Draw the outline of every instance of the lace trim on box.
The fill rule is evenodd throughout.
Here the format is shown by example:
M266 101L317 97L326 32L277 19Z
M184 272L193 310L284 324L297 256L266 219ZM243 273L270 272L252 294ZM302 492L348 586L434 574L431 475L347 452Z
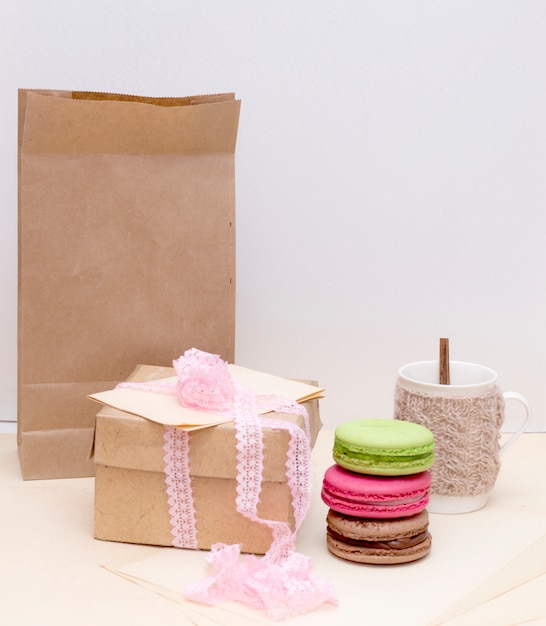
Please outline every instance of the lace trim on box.
M172 535L172 546L182 548L198 549L197 535L189 462L189 433L179 428L165 426L164 435L164 458L166 489L168 501Z

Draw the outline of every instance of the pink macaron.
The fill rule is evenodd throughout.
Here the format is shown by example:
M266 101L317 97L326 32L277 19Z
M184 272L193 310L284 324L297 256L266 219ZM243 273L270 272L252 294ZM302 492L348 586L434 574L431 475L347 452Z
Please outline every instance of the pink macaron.
M414 515L424 510L428 504L431 479L430 473L426 471L410 475L392 477L362 474L349 471L336 464L332 466L325 472L321 494L322 500L332 509L340 513L351 516L367 518L396 518Z

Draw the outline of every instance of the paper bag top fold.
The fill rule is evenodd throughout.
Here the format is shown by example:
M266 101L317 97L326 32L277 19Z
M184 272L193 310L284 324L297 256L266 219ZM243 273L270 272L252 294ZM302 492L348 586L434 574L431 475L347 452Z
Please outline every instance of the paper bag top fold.
M234 153L237 134L240 100L230 99L183 99L181 105L171 98L169 106L157 106L157 99L128 98L127 100L91 99L68 97L52 97L56 92L51 94L22 91L20 95L20 109L24 109L25 129L21 139L23 153L30 154L194 154ZM126 114L128 105L135 110L131 115Z

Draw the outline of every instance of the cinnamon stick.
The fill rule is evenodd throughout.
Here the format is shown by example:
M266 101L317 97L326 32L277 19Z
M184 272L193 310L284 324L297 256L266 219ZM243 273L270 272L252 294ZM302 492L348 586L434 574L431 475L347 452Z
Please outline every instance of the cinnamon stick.
M439 380L440 384L450 385L449 350L449 338L440 338L439 353Z

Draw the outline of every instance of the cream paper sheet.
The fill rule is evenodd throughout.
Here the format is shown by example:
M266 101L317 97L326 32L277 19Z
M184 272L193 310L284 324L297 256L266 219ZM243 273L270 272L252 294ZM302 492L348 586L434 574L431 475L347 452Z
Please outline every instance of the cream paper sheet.
M117 388L89 395L91 399L115 408L150 420L161 424L181 427L187 430L207 427L231 421L230 419L202 411L185 408L181 405L177 396L126 388ZM250 389L257 395L273 395L299 402L322 397L324 389L310 384L279 377L234 365L229 363L228 369L234 378L244 386ZM170 377L155 382L159 383L176 381L176 377Z
M491 623L500 626L519 623L519 602L508 612L504 605L523 598L527 604L524 615L538 621L544 606L544 536L546 513L544 494L537 491L533 481L526 480L530 465L536 462L539 472L543 462L536 457L542 450L534 440L519 442L505 462L493 495L485 509L466 515L430 515L430 531L433 537L431 554L419 561L401 566L365 566L344 561L328 553L325 543L325 518L327 509L320 497L320 486L324 472L331 463L332 431L321 431L312 455L312 480L314 487L311 508L298 534L297 550L312 558L314 574L332 580L339 600L338 607L325 605L314 611L285 621L283 626L329 626L342 616L343 620L354 619L356 623L402 624L406 626L473 626ZM176 601L187 614L192 613L196 626L207 626L211 623L246 626L245 622L273 624L263 613L232 602L212 608L188 602L182 597L186 585L208 575L205 553L164 548L135 563L102 564L115 573Z
M430 626L510 626L523 623L546 623L546 560L546 539L544 537L521 553L511 562L494 573L450 609L429 622L420 622L417 615L406 613L406 624L426 624ZM186 616L199 626L214 624L245 626L255 624L273 624L263 612L232 602L213 607L196 604L185 600L183 590L187 584L207 575L203 553L182 554L178 551L166 548L145 559L117 565L103 565L109 570L179 604ZM420 582L424 584L426 580L417 574L415 584L408 577L408 569L394 568L390 585L380 589L366 583L369 568L362 570L362 598L370 615L374 612L373 605L384 606L393 590L402 585L417 590ZM325 605L315 612L292 618L283 622L287 626L291 624L328 624L335 619L335 606ZM339 601L346 604L354 595L341 592ZM450 594L443 593L441 605L449 605ZM388 619L388 613L384 612L385 624L394 623ZM349 565L348 569L358 576L357 569ZM487 571L489 567L481 565L480 570ZM341 572L341 566L329 571ZM422 612L426 614L426 606L422 605ZM344 580L338 575L335 580ZM426 591L422 598L426 602ZM430 594L435 592L429 587Z
M541 620L546 624L546 534L505 566L431 623L429 626L437 626L444 624L451 626L459 626L477 624L481 626L508 626L521 623L531 623Z

